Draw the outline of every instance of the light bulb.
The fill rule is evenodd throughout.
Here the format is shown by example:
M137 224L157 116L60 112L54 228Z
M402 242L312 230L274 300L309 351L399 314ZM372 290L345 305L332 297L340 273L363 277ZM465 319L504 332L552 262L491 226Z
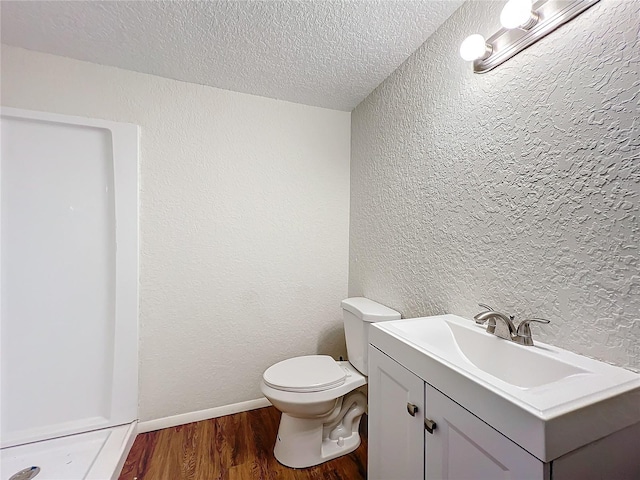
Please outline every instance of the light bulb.
M463 59L467 61L471 61L488 57L492 51L492 47L486 44L486 42L483 36L479 34L472 34L466 38L461 44L460 49L460 54Z
M532 12L532 0L509 0L503 8L500 17L500 21L503 27L507 29L519 28L528 29L532 27L536 23L538 18L536 14Z

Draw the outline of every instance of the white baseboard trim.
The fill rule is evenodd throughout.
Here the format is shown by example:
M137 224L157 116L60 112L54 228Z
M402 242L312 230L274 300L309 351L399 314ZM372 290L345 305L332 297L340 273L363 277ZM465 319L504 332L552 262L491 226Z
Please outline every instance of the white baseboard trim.
M265 397L261 398L237 403L188 413L141 422L138 423L138 434L190 423L242 412L265 407L272 405Z

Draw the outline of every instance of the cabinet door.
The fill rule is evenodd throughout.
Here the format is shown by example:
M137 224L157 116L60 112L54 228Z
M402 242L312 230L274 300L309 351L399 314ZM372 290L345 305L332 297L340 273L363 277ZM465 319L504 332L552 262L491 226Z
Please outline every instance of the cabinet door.
M430 480L448 479L453 480L534 480L549 480L550 474L548 466L431 386L425 383L425 407L426 417L436 423L436 428L431 435L425 429L425 479Z
M420 480L424 478L424 436L423 432L424 406L424 381L374 347L369 346L369 396L368 465L368 480ZM410 410L414 413L412 417Z

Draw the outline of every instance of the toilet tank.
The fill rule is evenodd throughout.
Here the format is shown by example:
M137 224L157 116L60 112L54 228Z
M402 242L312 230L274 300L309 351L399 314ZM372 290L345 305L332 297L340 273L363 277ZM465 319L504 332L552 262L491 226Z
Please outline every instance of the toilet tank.
M364 375L368 375L368 354L369 330L370 323L401 319L400 313L390 308L366 298L362 297L347 298L341 302L343 313L345 335L348 357L349 362L359 371Z

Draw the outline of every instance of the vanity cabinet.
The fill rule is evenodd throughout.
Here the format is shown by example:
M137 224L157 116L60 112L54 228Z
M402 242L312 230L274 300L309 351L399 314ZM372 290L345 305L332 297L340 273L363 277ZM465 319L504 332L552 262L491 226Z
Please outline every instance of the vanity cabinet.
M398 480L423 478L424 452L424 381L377 349L369 346L368 427L368 480Z
M513 479L550 479L548 466L491 427L430 385L425 382L425 417L436 423L436 427L431 435L425 428L425 452L424 479L447 479L451 480L474 479L485 479L490 480L506 478ZM413 478L424 478L420 475ZM388 356L387 361L392 361Z
M377 349L369 346L369 396L368 479L373 480L431 480L448 479L452 480L479 479L495 480L503 478L518 479L550 479L549 465L545 464L491 427L400 364ZM432 434L426 427L429 420L436 424Z
M516 480L640 480L640 375L539 342L533 347L526 347L495 337L462 317L446 315L374 323L369 331L369 479L374 480L507 479Z
M489 425L386 354L370 344L369 349L369 387L368 480L496 480L500 479L521 480L594 480L598 479L635 480L640 478L640 463L637 452L637 446L640 439L640 422L546 463L542 461ZM426 429L427 421L435 423L432 434Z

